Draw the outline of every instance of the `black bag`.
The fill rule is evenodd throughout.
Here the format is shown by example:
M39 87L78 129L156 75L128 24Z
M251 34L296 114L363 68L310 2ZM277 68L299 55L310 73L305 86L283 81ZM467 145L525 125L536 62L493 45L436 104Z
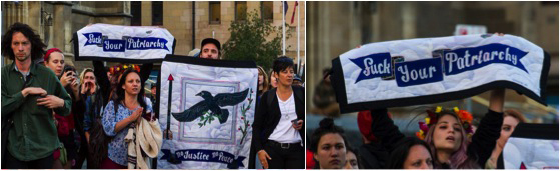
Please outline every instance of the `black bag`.
M98 114L95 115L90 132L89 144L88 149L89 147L88 162L88 168L99 169L103 160L108 156L108 145L113 138L105 134L104 130L102 123L102 119L104 108L102 107ZM115 107L115 114L117 110Z
M5 157L5 155L4 155L7 151L8 140L9 136L9 132L13 126L13 121L11 117L9 117L6 119L7 120L2 122L1 132L2 136L1 145L1 158L4 159ZM3 164L3 159L2 161L2 166Z
M101 118L96 118L92 124L92 129L91 127L90 132L89 151L88 164L90 164L93 166L88 166L88 168L97 169L101 166L101 163L104 158L108 157L108 145L110 141L110 137L106 136L103 130L103 127L101 123Z

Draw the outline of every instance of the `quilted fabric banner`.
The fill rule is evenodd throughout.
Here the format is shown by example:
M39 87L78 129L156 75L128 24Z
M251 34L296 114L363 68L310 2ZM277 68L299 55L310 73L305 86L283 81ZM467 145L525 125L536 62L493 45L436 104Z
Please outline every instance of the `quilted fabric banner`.
M169 55L164 60L161 67L161 76L159 89L159 117L163 132L169 129L172 133L172 139L164 139L161 152L158 156L158 169L247 169L252 136L252 126L256 105L256 97L258 78L258 71L254 62L248 62L216 60Z
M550 169L559 170L559 128L558 124L528 124L520 123L515 129L504 148L501 158L498 163L498 168L501 169L545 169Z
M413 39L366 44L359 48L348 51L333 60L332 84L336 91L337 98L342 113L378 108L382 108L426 104L467 98L498 87L513 89L545 105L544 101L541 96L544 92L550 64L549 55L540 47L520 37L510 35L500 36L488 34L476 35Z
M164 58L166 54L173 54L176 41L169 31L163 28L155 27L125 26L105 24L91 24L79 30L75 33L73 38L74 48L74 53L77 60L98 60L116 62L139 63L144 63L159 62Z

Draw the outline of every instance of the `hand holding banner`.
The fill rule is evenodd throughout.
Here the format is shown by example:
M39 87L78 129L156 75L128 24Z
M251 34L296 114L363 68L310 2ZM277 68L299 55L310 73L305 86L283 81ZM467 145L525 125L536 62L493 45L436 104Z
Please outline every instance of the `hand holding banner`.
M502 36L492 35L469 35L435 38L429 38L393 41L367 44L347 52L333 60L333 73L331 78L342 113L379 108L416 105L434 103L465 98L496 88L508 88L513 89L545 105L544 101L541 97L544 92L548 75L550 57L543 49L520 37L509 35Z

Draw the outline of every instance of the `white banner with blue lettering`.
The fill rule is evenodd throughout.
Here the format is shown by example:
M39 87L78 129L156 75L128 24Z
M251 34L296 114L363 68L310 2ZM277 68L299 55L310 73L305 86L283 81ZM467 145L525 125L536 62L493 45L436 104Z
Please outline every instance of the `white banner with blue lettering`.
M258 71L254 62L234 61L205 59L182 56L168 55L163 62L161 68L160 84L158 88L159 96L159 114L160 124L164 132L172 131L172 138L164 137L162 149L158 156L157 169L247 169L252 137L252 126L256 105L256 97L258 78Z
M129 63L136 62L143 63L160 61L168 54L173 54L175 43L176 42L172 34L167 30L163 28L148 26L127 26L104 24L91 24L77 31L74 35L73 44L74 42L74 52L77 60L98 60L116 62L125 62Z
M558 124L531 124L519 123L508 140L498 161L497 165L498 169L524 170L528 169L535 170L549 169L558 170L559 168L559 128Z
M341 55L333 61L332 83L337 93L337 98L343 113L369 109L426 104L467 98L498 87L511 88L533 99L546 105L541 97L545 89L549 66L549 55L540 47L520 37L510 35L500 36L489 34L477 35L457 36L434 38L425 38L384 42L367 44L359 48L351 50Z

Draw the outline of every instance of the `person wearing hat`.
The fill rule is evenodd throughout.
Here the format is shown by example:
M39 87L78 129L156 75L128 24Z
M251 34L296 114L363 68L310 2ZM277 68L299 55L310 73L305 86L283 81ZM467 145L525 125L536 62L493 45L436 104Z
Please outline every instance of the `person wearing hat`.
M220 50L221 50L220 42L218 40L211 38L207 38L203 40L201 44L201 50L199 54L200 59L201 58L214 59L220 59L221 54Z
M358 154L361 166L363 166L363 169L380 169L385 168L388 161L390 154L388 150L383 147L380 141L376 138L371 129L373 122L372 116L370 111L366 110L358 112L357 120L357 124L360 132L362 136L363 143L358 150ZM392 116L388 113L389 117Z
M294 74L294 77L292 85L302 86L302 82L303 83L301 78L296 74Z
M63 67L64 69L66 65L65 60L65 58L61 50L57 48L52 48L47 50L43 58L44 61L44 65L48 68L52 70L59 79L63 87L68 87L66 86L70 85L77 88L77 86L78 82L75 75L75 72L69 71L64 71L63 73ZM74 95L77 95L77 91L76 94Z
M57 77L61 77L63 73L64 72L62 72L65 65L64 55L63 54L61 50L57 48L52 48L47 50L43 58L44 65L53 71ZM62 85L65 86L65 84Z

